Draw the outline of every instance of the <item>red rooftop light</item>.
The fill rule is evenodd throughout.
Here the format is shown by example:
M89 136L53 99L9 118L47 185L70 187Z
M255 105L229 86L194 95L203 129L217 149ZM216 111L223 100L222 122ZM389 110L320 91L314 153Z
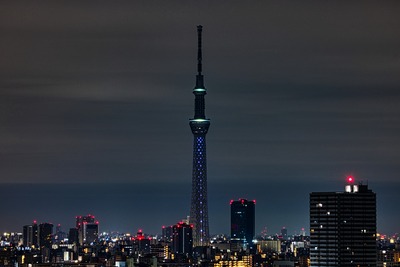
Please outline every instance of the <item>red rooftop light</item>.
M348 176L347 179L348 183L353 183L354 182L354 178L352 176Z

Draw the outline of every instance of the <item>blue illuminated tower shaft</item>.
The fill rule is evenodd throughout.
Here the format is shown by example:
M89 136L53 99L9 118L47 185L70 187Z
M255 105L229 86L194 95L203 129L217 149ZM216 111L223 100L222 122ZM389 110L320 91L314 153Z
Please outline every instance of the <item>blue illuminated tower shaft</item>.
M206 90L204 86L202 71L202 59L201 42L202 26L198 26L198 73L196 77L196 85L193 91L195 98L195 103L194 118L190 120L190 124L191 130L194 136L193 151L192 193L190 221L193 226L193 246L207 246L209 243L209 227L208 214L207 191L207 168L206 145L206 135L209 129L210 121L205 116L205 102L204 97L206 94Z

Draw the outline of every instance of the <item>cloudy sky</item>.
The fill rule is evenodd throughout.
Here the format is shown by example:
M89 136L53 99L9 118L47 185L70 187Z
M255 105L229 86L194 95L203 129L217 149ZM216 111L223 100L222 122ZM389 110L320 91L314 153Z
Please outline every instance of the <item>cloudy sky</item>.
M240 1L58 1L7 1L0 5L0 183L1 209L0 231L19 231L34 219L73 226L75 215L93 213L100 221L102 230L136 231L139 227L150 234L160 232L161 225L175 223L189 214L191 185L192 137L188 122L193 113L193 87L195 83L197 38L196 25L203 25L203 62L206 88L206 112L212 123L207 137L210 233L229 233L229 200L240 198L256 199L256 229L259 233L265 226L272 235L285 225L291 234L308 225L308 196L312 191L339 191L343 189L345 177L351 174L374 190L378 198L378 230L388 234L399 232L400 168L400 37L398 33L400 6L399 2L339 1L260 1L251 3Z

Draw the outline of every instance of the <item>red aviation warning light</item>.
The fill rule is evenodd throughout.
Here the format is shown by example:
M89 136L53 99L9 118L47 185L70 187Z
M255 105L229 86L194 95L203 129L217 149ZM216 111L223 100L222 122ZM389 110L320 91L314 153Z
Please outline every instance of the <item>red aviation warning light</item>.
M347 182L351 184L354 183L354 178L352 176L348 176L347 178Z

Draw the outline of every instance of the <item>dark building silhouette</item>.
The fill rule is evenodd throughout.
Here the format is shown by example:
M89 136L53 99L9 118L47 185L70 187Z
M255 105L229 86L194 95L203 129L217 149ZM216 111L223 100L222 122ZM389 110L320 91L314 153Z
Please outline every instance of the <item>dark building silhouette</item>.
M38 227L37 222L35 219L32 224L32 245L36 247L37 249L39 246L39 242Z
M33 244L33 229L32 225L27 225L23 226L23 245L26 247L31 247Z
M62 243L67 236L65 232L63 232L61 224L57 224L54 236L54 238L53 238L55 243L58 244Z
M178 223L171 228L173 228L172 249L173 253L178 254L184 255L187 257L191 256L192 252L193 245L193 241L192 234L193 226L185 223L184 222L180 222Z
M23 226L23 245L26 247L31 247L33 246L37 248L39 247L38 244L38 226L36 221L32 221L34 222L30 225L27 225Z
M95 216L94 216L90 214L86 216L77 216L76 219L76 228L78 231L78 237L79 243L80 245L89 244L93 242L97 241L98 235L98 226L99 222L95 220Z
M231 200L230 204L231 208L231 242L234 244L238 244L245 248L249 248L253 245L252 241L255 235L255 201L249 201L245 199L240 199L236 201Z
M78 229L76 228L71 228L69 229L68 242L70 244L74 244L78 245L79 243L79 236Z
M281 230L281 235L283 240L287 240L288 237L287 232L286 226L285 228L284 226Z
M201 47L202 41L202 26L197 26L198 36L198 63L197 67L198 73L196 77L196 85L193 91L195 98L194 118L190 120L190 126L194 137L193 148L193 161L192 184L192 194L191 203L190 222L193 226L193 246L207 246L209 243L209 226L208 215L207 192L207 169L206 146L206 137L210 124L210 120L205 117L205 100L204 98L206 94L202 72L202 51Z
M150 243L150 239L146 237L141 229L139 229L136 235L135 241L138 246L138 253L142 255L150 253L151 249Z
M165 242L172 242L172 240L173 226L163 226L162 229L162 240Z
M319 266L376 266L377 249L376 246L376 195L372 190L368 189L368 185L359 184L355 185L352 177L348 177L348 182L345 188L345 192L314 192L310 194L310 250L311 266L315 267Z
M48 223L40 223L38 229L38 236L39 244L38 244L40 248L46 248L50 249L52 244L53 225L54 224Z
M98 222L94 222L96 223L88 223L84 225L85 239L84 239L86 244L91 244L95 242L97 242L99 233L99 226Z

